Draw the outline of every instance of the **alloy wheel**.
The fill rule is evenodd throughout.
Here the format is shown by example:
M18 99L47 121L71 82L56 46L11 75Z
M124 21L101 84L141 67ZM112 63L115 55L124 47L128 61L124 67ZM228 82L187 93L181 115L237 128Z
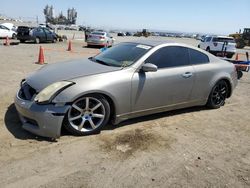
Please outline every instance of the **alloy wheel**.
M219 106L223 105L225 101L227 96L228 90L227 84L224 82L219 82L214 88L213 92L212 93L212 98L211 98L214 105Z
M104 105L103 104L99 99L92 97L84 97L74 102L71 107L68 114L68 120L71 127L78 131L83 132L88 132L96 130L103 122L106 114Z

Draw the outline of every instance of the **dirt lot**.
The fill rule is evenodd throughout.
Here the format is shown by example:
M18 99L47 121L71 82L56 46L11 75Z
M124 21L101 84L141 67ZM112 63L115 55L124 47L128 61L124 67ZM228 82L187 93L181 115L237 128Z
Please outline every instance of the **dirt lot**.
M22 44L6 47L0 44L0 82L1 86L0 95L0 187L127 187L250 187L250 100L249 96L250 90L250 74L245 73L233 95L227 102L225 106L217 110L209 110L204 107L198 107L153 115L124 122L116 126L109 125L100 134L86 137L74 137L66 133L56 142L33 135L23 130L13 103L14 96L19 87L20 80L33 71L38 69L42 66L34 63L37 61L39 45L33 44ZM45 61L50 64L59 61L87 57L100 52L94 48L89 49L84 47L85 43L80 40L73 40L73 52L66 52L67 43L47 44L41 44L45 49ZM172 39L197 46L197 41L190 39ZM138 40L138 38L117 38L117 42L128 40Z

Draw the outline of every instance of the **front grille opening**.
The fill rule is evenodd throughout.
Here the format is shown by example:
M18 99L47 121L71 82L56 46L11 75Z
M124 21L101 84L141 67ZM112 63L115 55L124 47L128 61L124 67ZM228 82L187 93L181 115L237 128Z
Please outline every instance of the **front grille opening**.
M20 98L26 100L31 100L36 93L37 93L36 90L29 85L25 82L23 82L21 86L21 88L18 95L19 95Z

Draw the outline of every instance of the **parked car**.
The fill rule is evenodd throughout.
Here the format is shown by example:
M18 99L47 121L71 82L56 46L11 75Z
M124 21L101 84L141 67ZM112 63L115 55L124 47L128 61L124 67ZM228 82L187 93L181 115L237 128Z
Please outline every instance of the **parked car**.
M14 38L12 39L16 38L17 34L16 32L9 28L4 25L0 25L0 38L6 38L8 36L10 38Z
M211 108L216 109L224 105L226 99L232 95L233 91L237 84L237 74L233 64L218 58L200 49L183 44L154 41L131 42L121 43L93 57L86 59L75 60L70 62L58 63L47 65L29 76L20 83L21 87L15 98L15 105L23 124L23 128L35 134L47 137L58 138L60 134L62 126L75 135L85 135L97 133L110 121L116 124L127 119L170 110L184 108L194 106L201 106L206 105Z
M133 36L133 33L131 32L126 32L126 34L125 32L126 36Z
M6 27L11 30L16 32L17 28L13 23L4 23L0 24L1 25L2 25Z
M118 35L116 36L126 36L126 33L122 32L120 32L116 34Z
M88 35L87 40L87 42L86 40L88 46L100 46L105 47L103 46L111 47L113 45L114 41L114 38L107 32L95 31L93 32L92 32Z
M203 39L202 39L198 46L198 47L211 53L215 55L220 54L223 52L225 52L226 57L230 58L234 57L233 56L236 52L236 45L235 41L233 37L221 36L207 36Z
M55 33L51 31L47 28L43 27L35 27L35 28L23 26L19 26L17 30L17 39L21 41L19 42L23 42L22 43L26 41L33 41L38 44L38 43L43 42L55 42L57 41L57 37L56 33Z

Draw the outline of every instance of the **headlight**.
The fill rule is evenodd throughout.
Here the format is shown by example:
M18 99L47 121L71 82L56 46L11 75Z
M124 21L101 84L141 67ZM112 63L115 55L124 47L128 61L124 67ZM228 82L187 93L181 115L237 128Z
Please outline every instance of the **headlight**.
M50 102L53 98L63 90L68 87L74 84L73 82L65 81L59 81L61 82L56 82L48 86L44 89L38 93L38 94L35 98L34 100L38 103L46 103Z

